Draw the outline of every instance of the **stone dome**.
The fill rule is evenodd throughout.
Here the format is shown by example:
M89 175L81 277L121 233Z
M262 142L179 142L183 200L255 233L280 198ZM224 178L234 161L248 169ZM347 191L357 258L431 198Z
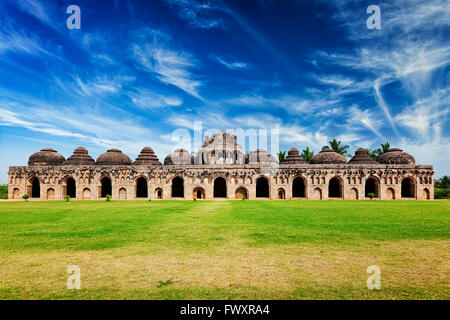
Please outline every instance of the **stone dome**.
M95 160L88 154L88 150L83 147L77 147L74 151L72 155L62 164L67 165L95 165Z
M187 150L183 149L177 149L172 153L166 156L164 160L164 165L180 165L193 164L194 162L194 156L190 154Z
M345 157L339 154L333 150L327 147L322 150L311 158L309 163L312 164L341 164L346 163L346 161Z
M113 148L102 154L98 157L96 161L97 165L129 165L131 164L131 160L127 155L123 154L121 150L114 148Z
M33 154L29 157L28 164L29 166L50 165L59 165L63 163L66 159L55 150L50 148L45 148L41 150L40 151Z
M257 150L250 153L248 161L249 164L261 164L261 163L265 164L274 163L278 163L278 161L270 154L268 154L266 150L262 149L257 149Z
M385 153L379 156L378 161L379 163L384 164L415 164L415 160L413 156L405 152L398 148L391 148Z
M148 147L144 147L141 151L139 155L136 159L133 164L136 165L161 165L161 162L159 161L152 148Z
M353 164L377 164L377 162L372 159L364 148L359 148L355 151L355 155L352 158L348 163Z
M282 163L283 164L304 164L305 162L303 158L300 154L298 149L294 148L292 148L288 151L288 155L286 158Z

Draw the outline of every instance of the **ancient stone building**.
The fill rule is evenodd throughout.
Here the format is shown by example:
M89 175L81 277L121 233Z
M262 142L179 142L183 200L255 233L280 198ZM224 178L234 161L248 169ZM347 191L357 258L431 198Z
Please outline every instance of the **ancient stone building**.
M395 199L433 199L433 167L429 165L416 165L413 157L399 149L392 149L379 157L378 162L373 161L364 149L360 148L349 162L342 156L330 149L325 149L313 156L309 163L305 162L296 148L289 149L287 159L280 164L275 158L264 150L259 149L246 155L236 141L236 136L230 133L218 132L211 138L206 136L204 144L194 156L184 149L176 150L165 158L162 165L151 148L145 147L134 162L118 149L111 149L99 156L95 162L84 147L78 147L67 160L53 149L44 149L30 156L28 166L13 166L9 168L9 180L8 195L10 199L21 199L26 192L31 199L50 200L61 200L68 194L72 199L83 200L103 199L110 194L114 200L148 199L315 199L368 199L368 194L373 193L376 199L388 200Z

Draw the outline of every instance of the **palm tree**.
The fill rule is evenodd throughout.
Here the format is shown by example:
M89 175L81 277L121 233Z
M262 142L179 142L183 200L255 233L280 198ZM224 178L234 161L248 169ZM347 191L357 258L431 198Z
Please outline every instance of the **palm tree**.
M323 151L323 149L331 147L331 149L345 157L349 156L351 155L347 153L347 149L350 147L347 145L342 145L342 143L341 141L337 141L335 137L333 140L329 141L329 145L331 146L323 146L322 149Z
M376 150L366 149L366 151L371 158L375 161L377 161L377 160L379 156L379 150Z
M286 159L286 151L280 151L276 154L278 155L278 159L280 164Z
M384 143L386 144L381 144L381 149L380 147L377 151L379 157L382 154L386 153L390 148L390 143L388 142Z
M450 184L450 178L446 175L445 175L439 179L439 186L442 188L448 188Z
M311 151L307 145L306 149L303 150L301 155L306 162L309 163L310 159L313 157L314 153L312 150Z

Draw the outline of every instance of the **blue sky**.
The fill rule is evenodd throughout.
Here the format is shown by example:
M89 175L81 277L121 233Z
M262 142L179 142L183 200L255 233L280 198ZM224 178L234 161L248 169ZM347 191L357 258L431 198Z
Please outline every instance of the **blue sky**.
M450 6L448 0L353 1L218 1L157 0L147 1L69 1L7 0L0 3L0 182L5 184L9 165L26 165L29 155L45 147L52 147L68 158L78 145L85 146L94 158L110 147L118 147L134 159L144 146L151 146L161 160L179 144L174 130L193 130L194 121L202 121L202 130L249 129L279 129L279 148L284 151L294 146L301 150L308 146L316 152L334 136L349 145L352 153L357 147L376 148L386 141L414 155L417 163L434 165L438 176L450 173L449 79L450 59ZM369 30L366 26L367 6L378 4L381 10L381 30ZM81 8L81 30L68 30L66 8L74 3Z

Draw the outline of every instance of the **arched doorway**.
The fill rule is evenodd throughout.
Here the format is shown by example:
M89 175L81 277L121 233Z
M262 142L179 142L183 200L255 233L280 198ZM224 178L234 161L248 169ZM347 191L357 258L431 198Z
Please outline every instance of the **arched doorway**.
M293 181L292 186L292 197L296 198L299 197L305 197L305 183L304 179L300 177L296 177Z
M256 181L256 197L263 198L269 198L269 183L267 178L263 177L259 177Z
M82 200L90 200L91 198L91 192L89 188L85 188L84 190L83 188L82 196Z
M19 199L20 197L20 192L18 188L14 188L13 193L12 195L13 199Z
M424 188L423 193L423 199L430 200L430 190L429 192L428 188Z
M184 182L183 178L179 177L175 177L172 181L172 197L179 197L184 198Z
M124 188L120 188L119 191L119 200L126 200L127 198L127 190Z
M284 200L285 198L285 190L283 188L279 188L277 194L277 199Z
M55 190L53 188L49 188L47 191L46 198L48 200L54 200L55 198Z
M193 198L196 199L205 199L204 193L204 189L199 187L198 187L193 190Z
M148 196L148 186L147 179L144 177L139 177L136 181L136 198L147 198Z
M34 177L32 181L31 188L31 197L34 198L40 198L40 182L38 178L36 177Z
M214 198L226 198L227 196L227 190L226 181L223 177L219 177L214 180L214 188L213 195L214 193Z
M65 194L63 195L67 195L71 197L69 198L76 198L76 185L75 181L72 177L68 177L65 184Z
M322 190L319 188L315 188L313 192L313 200L322 200Z
M350 198L348 199L353 200L358 200L358 190L356 188L352 188L350 191L349 196Z
M100 181L101 184L100 189L100 194L102 198L106 197L108 195L112 196L112 186L111 179L110 179L107 177L103 177Z
M401 194L402 198L414 198L415 196L415 180L410 177L406 177L408 178L404 178L401 183Z
M368 195L369 193L373 193L375 198L378 198L379 196L379 182L377 178L373 177L370 177L366 179L365 184L365 197L369 197Z
M155 195L156 199L163 199L163 190L161 188L157 188L155 191Z
M341 180L336 177L333 177L329 182L328 193L328 197L331 198L342 198L342 184Z
M240 199L238 200L244 199L248 199L248 195L247 191L244 187L240 187L236 190L235 195L235 199Z
M386 191L386 199L389 200L395 200L395 192L393 188L388 188Z

